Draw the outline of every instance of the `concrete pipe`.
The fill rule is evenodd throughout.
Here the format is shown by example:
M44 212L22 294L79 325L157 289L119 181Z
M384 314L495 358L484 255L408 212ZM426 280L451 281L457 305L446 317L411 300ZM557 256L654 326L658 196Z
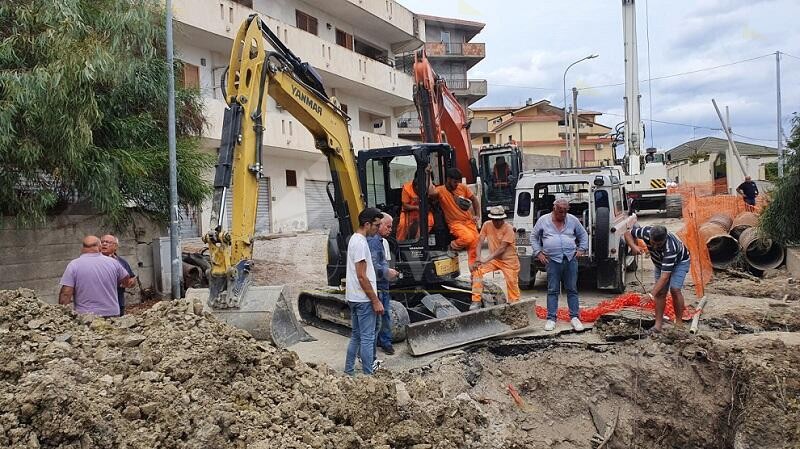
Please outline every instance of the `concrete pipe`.
M733 220L731 216L726 214L716 214L710 218L706 223L714 223L723 228L727 234L729 232L732 226Z
M736 260L739 253L739 244L733 237L729 235L726 229L716 223L708 222L699 227L699 232L701 240L705 243L708 249L711 262L713 267L719 269L724 269Z
M730 231L731 235L738 240L742 232L747 229L753 227L757 226L758 222L758 215L752 212L746 212L743 212L736 216L732 223Z
M759 235L759 228L755 227L751 227L744 230L739 238L739 243L746 261L755 268L761 270L774 269L781 265L785 256L784 247L768 238Z

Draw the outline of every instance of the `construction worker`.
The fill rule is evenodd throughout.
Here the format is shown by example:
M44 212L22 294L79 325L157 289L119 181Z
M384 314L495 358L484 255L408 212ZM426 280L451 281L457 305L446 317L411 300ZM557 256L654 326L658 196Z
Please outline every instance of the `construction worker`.
M442 210L451 235L455 238L450 242L450 249L454 251L468 250L468 262L471 267L477 259L478 243L479 237L477 226L480 221L479 201L469 189L461 183L462 173L456 168L449 168L446 172L445 184L435 187L430 177L431 167L425 168L429 175L429 187L428 194L430 198L438 200Z
M752 181L751 176L746 176L744 181L737 187L736 192L740 194L747 205L751 206L755 206L756 202L756 199L759 194L758 188L756 183Z
M398 241L417 240L420 235L419 216L420 200L415 188L413 179L403 185L401 193L402 210L398 221L396 237ZM431 230L434 223L433 215L429 210L428 215L428 229Z
M503 156L498 156L493 167L494 188L502 188L504 189L510 186L509 180L510 174L510 167Z
M625 232L625 240L629 247L632 255L640 255L642 251L637 244L636 239L642 239L647 246L654 268L655 285L650 293L648 293L649 298L655 301L655 325L650 329L650 333L659 333L662 328L663 315L666 303L667 290L671 294L676 317L675 326L682 326L681 318L683 313L685 300L681 290L690 268L690 255L687 247L673 234L668 232L666 228L660 225L639 227L635 224L632 229Z
M482 248L484 240L488 240L489 256L478 260L470 268L472 275L472 303L469 310L479 309L482 304L481 297L483 289L483 275L495 271L501 271L506 281L508 303L514 303L519 301L520 295L518 280L520 265L516 250L514 229L506 220L507 216L502 206L494 206L490 208L488 216L491 220L491 224L485 223L482 227L479 238L478 248Z

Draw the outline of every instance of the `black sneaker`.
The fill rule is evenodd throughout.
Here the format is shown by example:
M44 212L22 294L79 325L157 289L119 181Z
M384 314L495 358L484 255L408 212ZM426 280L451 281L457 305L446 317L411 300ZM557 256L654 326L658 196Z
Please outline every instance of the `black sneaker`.
M393 346L385 347L382 346L381 348L384 353L388 355L394 355L395 353Z

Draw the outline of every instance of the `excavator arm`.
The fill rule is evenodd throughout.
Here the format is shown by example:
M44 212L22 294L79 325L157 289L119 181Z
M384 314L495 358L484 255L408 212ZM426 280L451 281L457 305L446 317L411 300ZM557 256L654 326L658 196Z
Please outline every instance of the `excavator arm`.
M239 308L249 285L258 193L258 182L262 175L263 130L266 117L266 98L270 96L309 130L315 139L315 146L327 157L334 186L334 207L341 232L348 236L358 227L357 216L364 206L346 116L334 99L328 98L320 79L311 66L297 58L267 27L255 13L241 25L235 38L223 91L229 107L225 113L219 158L215 173L213 207L211 215L211 231L203 237L208 247L211 261L208 304L214 309ZM225 196L233 194L230 230L224 228ZM273 49L267 49L265 42L269 43Z
M415 61L413 67L415 84L414 89L414 101L421 121L420 130L423 142L434 143L443 143L443 134L446 141L454 150L456 167L460 170L470 184L475 182L476 175L473 170L472 147L469 132L469 124L464 110L447 86L446 81L435 73L423 50L419 50L415 55Z

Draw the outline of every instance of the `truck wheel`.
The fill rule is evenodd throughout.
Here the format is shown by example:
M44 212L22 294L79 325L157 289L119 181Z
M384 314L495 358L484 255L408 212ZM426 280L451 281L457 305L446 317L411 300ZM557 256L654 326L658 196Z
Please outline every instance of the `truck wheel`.
M392 343L400 342L406 339L407 327L410 323L409 313L403 304L392 299L390 302L390 313L389 311L391 326Z
M614 285L611 292L618 293L624 293L626 288L625 277L626 279L625 258L621 250L619 256L616 262L616 267L614 277Z
M530 272L531 272L530 276L530 280L526 282L519 281L519 285L520 289L524 290L528 290L533 288L535 284L537 269L531 263Z
M682 218L682 199L681 195L675 194L668 194L665 199L666 217L671 218Z

